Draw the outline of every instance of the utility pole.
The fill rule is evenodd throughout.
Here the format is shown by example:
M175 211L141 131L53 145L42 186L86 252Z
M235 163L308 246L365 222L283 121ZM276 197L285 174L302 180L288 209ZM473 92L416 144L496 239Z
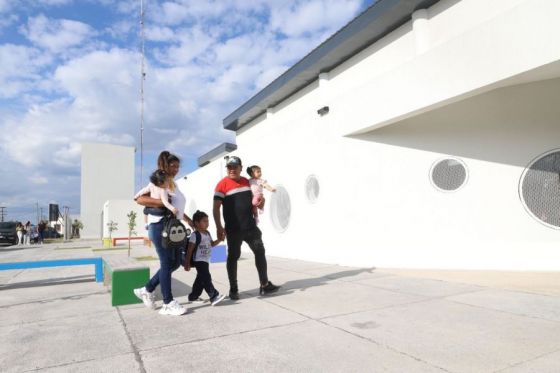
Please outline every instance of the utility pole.
M7 211L5 214L5 211L3 211L7 208L4 206L0 206L0 221L3 222L4 222L4 218L6 214L7 215Z
M39 205L37 200L36 205L36 212L37 222L37 226L38 226L40 222L39 209Z
M143 0L140 0L140 15L141 37L141 72L140 97L141 103L140 124L140 186L143 185L143 142L144 120L144 83L146 74L145 71L145 58L144 41L145 37L144 30L144 7Z
M69 207L67 206L63 206L63 210L64 212L63 216L64 228L64 242L65 242L69 241L71 229L69 219Z

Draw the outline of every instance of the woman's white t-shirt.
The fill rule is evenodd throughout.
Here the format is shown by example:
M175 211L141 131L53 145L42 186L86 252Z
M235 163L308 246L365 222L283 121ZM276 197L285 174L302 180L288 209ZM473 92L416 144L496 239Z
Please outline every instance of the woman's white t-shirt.
M212 238L209 232L199 232L201 236L201 240L193 258L194 261L204 261L209 263L210 261L212 249ZM196 245L196 233L193 232L188 241Z
M174 191L169 191L169 195L171 198L171 203L178 211L177 215L179 219L183 219L186 203L186 199L184 195L177 186ZM159 222L162 218L162 216L148 215L148 224L155 223Z

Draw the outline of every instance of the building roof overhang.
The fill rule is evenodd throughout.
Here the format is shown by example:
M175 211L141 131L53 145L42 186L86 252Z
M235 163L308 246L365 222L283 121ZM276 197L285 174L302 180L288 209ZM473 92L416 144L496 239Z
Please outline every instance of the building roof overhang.
M224 119L223 124L225 129L236 131L257 117L317 79L319 74L328 72L352 57L410 20L413 12L419 9L424 9L436 4L439 0L379 0L316 48L276 79Z
M213 149L198 158L197 162L199 167L202 167L208 164L212 161L220 157L221 156L233 151L237 149L237 145L235 144L225 142L219 145Z

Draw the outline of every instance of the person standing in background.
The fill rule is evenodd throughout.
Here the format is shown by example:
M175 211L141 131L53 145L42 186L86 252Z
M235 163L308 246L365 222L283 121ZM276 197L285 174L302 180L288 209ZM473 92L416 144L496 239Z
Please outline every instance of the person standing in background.
M24 227L24 244L26 245L30 245L31 229L31 224L28 220Z
M43 244L44 238L44 232L46 229L46 224L44 221L40 221L40 222L38 225L38 244Z

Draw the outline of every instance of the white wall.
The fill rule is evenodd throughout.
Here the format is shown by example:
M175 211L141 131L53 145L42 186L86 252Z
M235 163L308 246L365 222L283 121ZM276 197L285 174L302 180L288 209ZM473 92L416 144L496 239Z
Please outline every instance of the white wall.
M360 266L437 268L560 270L559 230L546 227L528 214L520 201L518 186L523 169L538 155L560 146L560 44L554 42L560 30L552 12L560 3L540 0L495 1L489 9L487 0L465 0L460 2L444 1L429 11L430 19L421 29L430 33L419 44L411 24L406 25L330 73L328 81L310 85L239 131L237 135L237 152L246 166L256 163L262 167L264 178L287 189L291 200L291 219L287 231L280 233L271 225L270 204L260 223L267 252L272 255ZM458 158L466 164L469 173L467 183L456 192L444 193L434 188L428 174L434 162L449 156ZM211 213L212 191L223 172L223 162L214 162L191 174L182 189L199 205ZM315 203L308 202L305 193L305 181L310 174L316 175L320 183L320 195ZM330 114L321 117L315 111L326 104L330 106Z
M143 211L143 206L141 206L131 199L126 199L122 200L110 200L106 201L103 207L103 237L109 237L108 222L112 221L117 223L117 230L112 232L111 237L128 237L128 224L129 218L126 216L132 211L136 212L136 226L135 230L137 233L136 237L147 237L148 235L145 227Z
M81 237L88 238L101 238L102 234L101 228L102 224L101 217L104 204L107 200L118 199L132 199L134 195L134 148L107 144L82 144L81 173L81 200L80 213L84 227L81 233Z
M216 185L225 175L225 164L222 157L218 159L188 175L187 179L180 178L176 180L177 185L186 197L186 202L185 213L191 218L196 210L204 211L208 214L210 222L210 228L215 236L215 227L213 223L212 213L214 189Z

